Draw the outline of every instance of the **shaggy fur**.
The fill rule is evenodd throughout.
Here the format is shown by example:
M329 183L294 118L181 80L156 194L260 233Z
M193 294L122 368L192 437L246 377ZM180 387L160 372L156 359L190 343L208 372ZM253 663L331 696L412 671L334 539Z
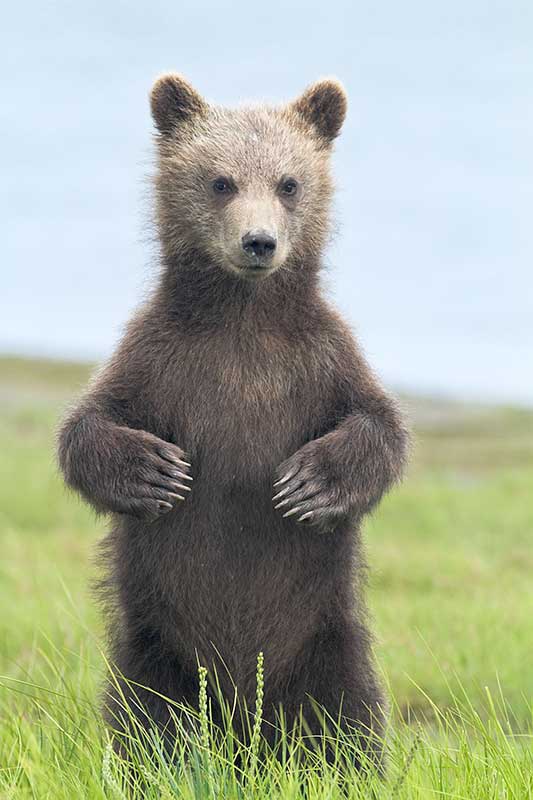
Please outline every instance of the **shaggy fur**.
M154 294L134 318L116 352L62 424L58 457L67 483L99 511L113 514L113 526L105 544L112 604L112 660L127 678L181 702L197 703L197 662L216 667L224 692L231 696L233 680L249 704L253 703L256 657L265 652L266 720L273 722L280 703L289 724L302 712L312 730L319 730L310 697L337 719L341 705L344 725L380 726L384 700L374 672L362 596L361 520L401 475L407 452L407 435L397 407L372 374L346 325L322 297L319 282L322 252L328 233L332 184L329 172L330 146L344 119L346 100L341 86L322 80L288 107L229 110L211 107L179 76L164 76L152 91L152 113L158 129L157 214L163 270ZM241 234L255 224L275 234L278 246L266 270L241 259ZM156 695L138 690L151 721L170 732L168 708ZM215 197L211 181L225 175L231 189ZM298 188L291 196L283 187L284 176L294 176Z

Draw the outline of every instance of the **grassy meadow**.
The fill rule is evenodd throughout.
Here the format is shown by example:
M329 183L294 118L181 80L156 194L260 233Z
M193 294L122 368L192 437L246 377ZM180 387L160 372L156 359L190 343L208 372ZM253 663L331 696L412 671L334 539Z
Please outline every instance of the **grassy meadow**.
M417 434L410 475L365 525L370 572L369 602L376 632L376 652L393 700L393 718L388 736L389 764L387 779L344 773L319 758L304 768L289 756L284 762L261 750L243 751L237 765L203 716L201 737L175 768L162 759L150 762L140 755L142 779L130 776L110 750L99 719L98 689L104 670L102 621L89 593L94 545L106 525L63 489L54 465L54 428L63 407L88 379L86 366L2 358L0 364L0 798L52 799L137 797L160 798L457 798L462 800L533 797L533 413L526 410L465 406L450 402L405 398Z

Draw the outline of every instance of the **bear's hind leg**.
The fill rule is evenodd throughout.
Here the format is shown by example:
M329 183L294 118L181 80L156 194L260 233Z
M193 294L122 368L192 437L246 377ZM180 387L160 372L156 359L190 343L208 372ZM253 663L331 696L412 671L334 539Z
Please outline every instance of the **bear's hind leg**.
M103 697L104 717L113 735L115 749L125 756L137 747L153 750L155 741L161 741L167 754L172 755L181 737L193 728L193 720L185 708L198 706L198 677L185 670L176 656L158 648L148 646L145 638L143 647L139 648L124 644L115 648L114 671L107 681Z
M283 704L286 711L287 723L292 724L302 717L305 721L302 730L314 747L323 746L325 736L331 737L332 743L326 747L328 760L335 760L338 739L343 755L359 768L372 765L381 772L385 769L383 739L386 717L386 704L383 693L376 676L371 654L369 636L365 628L354 623L344 626L334 623L327 626L313 638L299 658L304 667L295 671L287 689L287 696Z

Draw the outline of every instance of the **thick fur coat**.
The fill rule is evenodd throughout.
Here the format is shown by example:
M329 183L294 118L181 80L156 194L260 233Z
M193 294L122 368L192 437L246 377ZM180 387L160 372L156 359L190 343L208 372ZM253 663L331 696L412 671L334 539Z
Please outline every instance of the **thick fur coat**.
M116 352L62 424L58 456L66 481L100 512L112 513L113 525L104 545L111 612L112 660L124 676L160 694L139 691L148 718L169 732L169 710L160 695L196 704L198 663L216 667L224 691L231 694L233 681L250 704L254 699L256 655L265 653L265 718L274 724L280 703L290 724L302 712L311 728L318 726L310 697L337 719L341 705L344 725L380 726L384 700L374 671L362 597L364 565L360 547L360 522L400 476L406 459L407 435L398 408L373 375L345 323L322 297L319 275L323 249L328 237L332 183L329 170L331 145L343 122L346 104L343 90L335 81L321 81L285 108L222 109L208 105L181 77L164 76L152 91L152 112L157 128L158 165L155 185L162 268L158 284L145 306L136 314Z

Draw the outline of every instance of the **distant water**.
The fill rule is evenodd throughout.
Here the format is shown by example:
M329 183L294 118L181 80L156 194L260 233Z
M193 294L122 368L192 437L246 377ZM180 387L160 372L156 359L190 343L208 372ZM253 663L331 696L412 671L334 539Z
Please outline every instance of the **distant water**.
M435 4L414 0L378 3L268 2L257 8L240 0L230 5L211 2L149 3L103 3L6 4L2 17L2 130L0 204L1 219L0 351L92 358L109 354L126 319L151 280L150 250L143 238L144 182L150 159L151 129L146 98L152 78L167 68L182 71L209 98L228 104L251 98L288 99L319 75L334 74L344 81L350 96L350 115L336 152L338 236L328 255L328 286L357 331L372 362L388 383L408 389L533 404L533 4L524 0Z

